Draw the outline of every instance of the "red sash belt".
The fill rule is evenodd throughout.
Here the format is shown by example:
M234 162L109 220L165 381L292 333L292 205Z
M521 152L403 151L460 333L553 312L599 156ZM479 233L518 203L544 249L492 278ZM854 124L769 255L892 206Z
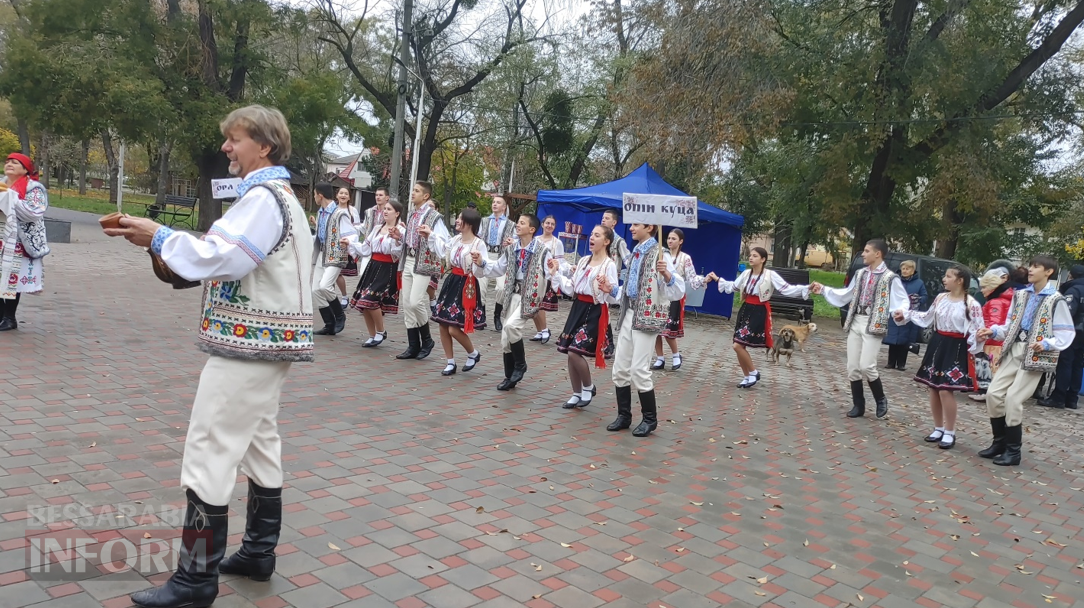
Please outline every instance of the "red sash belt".
M600 318L598 328L598 336L596 342L595 365L596 369L606 369L604 352L607 345L607 333L605 328L609 326L609 306L604 302L600 304L601 308ZM576 300L593 305L597 303L592 295L578 294Z
M373 253L371 260L386 263L391 263L394 261L391 255L387 254L379 253Z
M945 337L961 339L966 339L965 335L961 333L951 332L942 331L938 330L937 333Z
M477 297L476 282L473 275L466 273L461 267L452 267L452 275L467 277L467 279L464 283L462 295L462 301L465 315L463 332L469 334L474 332L474 312L477 306Z
M774 345L772 326L772 313L770 303L767 299L763 301L757 296L753 295L746 295L743 303L752 305L761 306L766 309L765 331L766 341L766 345L770 350Z

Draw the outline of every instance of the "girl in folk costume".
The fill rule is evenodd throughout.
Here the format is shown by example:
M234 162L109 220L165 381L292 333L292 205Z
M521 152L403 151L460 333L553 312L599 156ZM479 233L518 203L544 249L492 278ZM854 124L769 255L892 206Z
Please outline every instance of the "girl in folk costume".
M551 285L547 288L540 310L533 318L537 333L529 340L545 344L550 340L551 334L548 328L546 313L559 311L559 291ZM565 256L563 244L554 233L556 226L556 219L550 214L542 222L543 234L536 239L549 250L551 258L564 262Z
M1004 324L1010 309L1014 292L1009 270L1003 267L991 267L979 279L980 288L986 300L982 308L985 327L991 327ZM982 354L975 356L976 378L978 390L974 393L968 395L969 399L985 403L987 390L997 369L997 362L1001 355L1003 342L989 338L985 343Z
M593 357L597 368L606 369L604 353L609 316L609 305L615 301L609 294L601 290L599 278L604 277L612 286L618 283L617 265L608 253L614 237L612 229L600 225L594 228L589 238L589 248L592 255L582 257L574 269L567 264L562 265L562 260L554 259L550 260L551 282L553 287L567 295L575 297L564 327L557 341L557 352L567 353L569 377L572 388L572 395L562 407L569 409L588 406L597 391L592 382L590 367L585 357Z
M678 301L671 301L668 320L666 328L656 340L655 350L656 358L651 370L660 370L664 369L663 339L665 339L670 348L672 355L672 371L680 370L682 363L681 355L678 349L678 339L684 337L684 328L683 323L684 317L685 297ZM691 256L681 251L684 240L684 232L680 229L676 228L670 231L667 240L667 250L664 255L676 270L676 274L684 279L686 286L686 291L699 289L705 285L705 277L696 274Z
M361 236L365 233L360 232L362 221L361 216L357 209L350 205L350 192L348 188L344 187L340 187L336 193L336 199L339 209L345 209L349 214L351 223ZM353 277L358 276L359 272L358 267L358 258L352 254L348 254L347 265L341 271L337 282L337 286L342 296L342 303L345 308L348 304L347 297L347 289L345 277Z
M766 268L767 252L764 248L755 247L750 250L749 260L750 266L734 282L719 278L713 271L707 275L706 281L717 281L719 292L730 294L737 290L743 294L743 301L736 318L733 340L733 347L744 376L737 388L748 388L754 386L762 376L756 369L747 348L771 348L773 344L770 299L777 292L784 296L809 298L810 286L791 286L777 274Z
M351 307L363 313L369 337L362 347L377 347L388 337L384 325L384 314L397 314L399 292L397 267L402 251L401 237L405 232L405 225L400 221L402 208L397 201L389 201L383 205L382 217L383 223L374 226L361 242L351 239L343 239L349 243L350 253L360 258L369 258L366 268L349 303Z
M4 167L4 181L0 183L0 332L17 329L16 311L23 293L40 293L43 288L43 267L42 258L49 253L43 218L48 206L48 198L44 186L37 181L38 175L34 164L28 156L13 152L7 157Z
M466 208L457 219L454 227L459 233L449 241L444 242L432 237L427 226L422 226L420 233L429 240L430 248L440 257L451 270L440 291L433 319L440 325L441 342L447 359L447 365L441 375L448 376L455 374L457 369L453 351L453 338L469 353L463 371L470 371L477 365L481 355L474 347L469 336L476 329L484 329L486 324L485 306L480 297L478 279L473 273L473 253L478 252L485 256L487 252L485 241L475 235L482 220L476 209Z
M923 360L915 377L915 381L928 387L931 409L935 425L935 431L924 439L928 442L939 442L939 448L948 449L955 445L955 426L958 408L953 392L970 392L976 389L975 368L972 357L982 352L982 341L977 334L984 326L982 309L978 302L966 292L972 278L970 272L961 266L954 266L945 271L943 282L946 292L939 295L929 310L922 312L911 310L893 312L895 323L901 326L911 321L920 327L934 327L936 331L927 347Z
M626 283L619 288L605 276L599 276L598 283L600 290L608 293L621 304L618 341L615 351L612 376L616 389L618 416L606 429L610 431L624 430L631 425L631 391L634 386L639 394L643 420L631 433L637 437L647 437L657 428L657 404L649 363L656 337L665 329L670 301L679 300L684 296L684 282L664 256L656 237L659 225L632 223L629 231L637 243L632 253Z

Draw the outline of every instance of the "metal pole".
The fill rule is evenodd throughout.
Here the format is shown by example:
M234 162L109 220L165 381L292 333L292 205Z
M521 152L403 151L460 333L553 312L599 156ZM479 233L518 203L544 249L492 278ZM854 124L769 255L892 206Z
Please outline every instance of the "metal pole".
M118 164L118 181L117 204L117 211L122 212L123 187L124 179L124 161L126 153L126 144L124 140L121 140Z
M412 162L410 177L411 188L417 180L417 174L419 159L419 149L421 140L422 120L424 113L424 83L419 82L419 96L417 109L416 126L416 134L411 152Z
M400 62L397 89L397 100L395 118L393 148L390 163L390 188L397 198L402 199L401 168L405 135L405 122L406 100L409 88L407 71L410 60L410 43L412 27L412 20L413 0L404 0L403 7L403 37L400 50Z

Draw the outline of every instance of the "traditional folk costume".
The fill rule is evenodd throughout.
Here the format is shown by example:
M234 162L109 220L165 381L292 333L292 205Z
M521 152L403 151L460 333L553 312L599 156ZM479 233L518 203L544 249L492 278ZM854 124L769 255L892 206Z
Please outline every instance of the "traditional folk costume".
M523 339L523 328L527 320L533 318L541 308L549 281L548 262L551 258L550 249L537 239L532 239L526 247L517 239L512 245L505 247L496 263L485 260L482 266L474 265L474 274L490 278L500 275L504 278L503 300L499 300L495 309L505 311L501 337L505 376L497 389L504 391L511 390L522 380L527 369Z
M9 160L18 160L29 173L14 182L6 191L0 192L0 253L0 331L15 330L18 325L16 315L22 293L38 294L43 290L43 258L50 252L46 239L44 215L48 207L48 198L45 187L37 181L38 174L32 161L24 155L15 153L8 156Z
M981 304L968 294L966 302L950 300L947 294L943 293L936 298L934 304L925 313L913 310L905 312L904 322L895 322L901 326L911 322L920 327L934 327L935 331L914 380L936 390L947 391L971 392L978 389L973 356L982 352L983 342L977 334L984 326Z
M735 320L733 342L749 348L771 348L773 344L772 321L770 299L777 292L786 297L799 297L809 300L809 286L797 286L788 284L780 275L764 267L760 274L754 276L751 269L744 270L735 281L718 280L718 289L720 293L733 294L736 290L742 293L743 300ZM755 370L738 385L739 388L748 388L756 384L760 378L760 373Z
M610 257L597 267L590 266L591 256L583 256L575 268L565 265L563 271L555 274L550 278L553 287L566 294L575 298L566 320L565 326L557 340L557 351L563 353L571 352L587 357L594 357L596 368L606 369L604 352L606 344L605 327L609 327L609 304L616 301L608 294L601 292L598 286L598 278L603 275L613 286L618 284L617 264ZM594 393L585 393L580 399L580 403L589 402ZM566 276L567 270L572 270L571 276Z
M210 356L200 376L186 439L180 481L188 499L179 569L164 586L134 593L132 599L137 606L208 606L218 594L218 573L245 575L256 580L269 580L274 570L282 517L281 493L283 476L277 419L281 389L293 362L313 360L312 271L313 240L309 232L305 213L289 186L289 171L276 165L249 173L237 188L239 198L202 238L161 226L153 237L151 250L160 256L173 272L190 281L205 281L198 347ZM238 465L249 479L246 529L240 551L222 562L227 542L228 505L235 489ZM206 541L203 557L194 565L191 555L199 538Z
M507 214L496 216L491 214L481 220L478 236L484 240L487 258L491 264L496 262L501 256L507 240L515 238L514 234L515 222L510 219ZM505 299L505 275L484 279L481 283L478 301L484 304L488 293L495 288L494 325L495 331L502 331L502 319L503 303Z
M362 212L360 225L356 225L357 235L360 237L370 234L375 226L383 225L383 221L381 205L374 205ZM357 261L358 271L359 275L363 275L370 258L368 257L359 257Z
M398 261L402 253L401 243L384 230L384 224L375 226L362 242L350 242L350 252L360 258L370 259L350 301L349 306L361 312L368 310L379 310L384 314L397 314L399 306ZM364 346L377 346L387 338L385 331L367 341ZM405 234L405 225L399 222L398 227L400 233Z
M355 236L356 232L348 208L341 208L332 202L319 210L317 219L316 240L312 256L313 273L312 294L313 304L318 310L324 322L324 327L314 332L317 335L334 335L344 330L346 318L336 287L336 282L342 270L347 266L348 258L347 248L342 245L340 240L345 237Z
M400 307L403 311L408 337L408 348L397 359L423 359L428 357L435 345L429 327L429 319L431 311L427 290L432 279L442 274L442 251L446 248L450 237L442 217L431 201L427 201L409 214L398 268L401 276L400 293ZM424 224L432 230L428 239L419 237L419 229Z
M888 402L885 396L877 365L877 356L891 316L897 311L908 311L910 305L908 296L899 277L882 262L876 269L865 267L858 270L849 285L843 288L824 288L823 294L828 303L837 307L852 305L843 327L848 336L847 349L847 369L851 387L853 406L847 415L852 418L863 416L865 411L865 398L862 383L863 378L868 382L876 403L876 417L881 418L887 416Z
M359 268L358 263L359 257L355 254L348 252L347 262L347 266L341 270L340 276L347 277L359 276ZM356 208L350 206L346 208L350 216L350 220L356 234L367 234L362 232L358 232L363 224L359 213Z
M686 282L686 292L690 289L695 290L702 288L705 282L704 277L696 274L691 256L684 252L679 252L675 258L668 249L663 253L669 263L676 269L676 273ZM668 339L676 339L684 337L684 324L685 296L678 300L671 301L667 324L660 337ZM680 352L674 352L672 356L672 371L678 371L682 364L682 358ZM655 370L663 370L665 363L663 356L658 356L650 369Z
M458 327L468 334L476 330L484 329L486 324L485 303L480 299L479 280L475 274L471 254L476 251L485 256L486 250L485 242L480 238L476 237L468 244L463 243L462 235L456 235L446 245L430 235L430 248L443 258L451 273L444 283L438 296L434 320L438 324Z
M568 266L565 256L564 246L560 239L554 235L550 235L549 241L543 236L535 238L549 250L551 257L560 261L563 268ZM541 306L541 310L548 312L555 312L559 310L560 291L554 288L551 284L547 283L546 291ZM529 341L545 344L549 341L551 334L547 326L537 332Z
M990 327L994 340L1003 340L1003 349L998 361L999 367L987 392L987 406L993 432L993 444L978 454L982 457L993 458L995 464L1006 466L1019 464L1021 459L1023 407L1024 402L1031 397L1043 375L1056 369L1059 353L1069 347L1075 338L1073 321L1068 305L1051 282L1040 292L1035 294L1034 285L1015 291L1007 323ZM1033 348L1037 345L1042 347L1037 353Z
M983 350L983 356L975 357L976 377L979 395L968 395L974 400L985 401L985 395L998 368L998 362L1003 349L1003 342L992 338L986 340ZM985 327L993 327L1005 323L1011 307L1014 290L1009 283L1002 283L986 297L986 301L982 307ZM997 269L1002 271L1008 273L1002 269Z
M620 282L623 283L627 281L628 266L630 265L632 255L628 248L627 244L623 237L617 235L615 230L614 236L614 240L611 244L609 250L609 254L617 266ZM616 347L611 326L607 324L606 329L607 350L605 355L609 358L612 358Z
M631 391L634 387L638 391L644 421L633 430L633 436L645 437L657 428L657 406L649 363L654 350L655 339L665 329L671 301L680 300L685 294L685 283L669 261L670 282L664 282L656 267L663 250L654 238L649 238L635 246L632 254L627 280L623 286L614 288L610 295L620 303L619 337L615 352L612 375L616 388L618 415L616 420L606 428L611 431L622 430L631 426Z

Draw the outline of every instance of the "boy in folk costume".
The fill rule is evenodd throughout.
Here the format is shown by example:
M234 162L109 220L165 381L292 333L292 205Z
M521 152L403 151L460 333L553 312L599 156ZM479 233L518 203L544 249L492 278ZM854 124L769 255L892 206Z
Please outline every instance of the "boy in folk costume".
M119 228L105 229L108 236L123 236L137 246L149 247L174 273L190 281L205 281L198 347L211 355L200 376L186 439L180 482L188 497L178 569L163 586L135 592L131 597L135 605L150 608L206 607L213 603L218 593L218 572L267 581L273 575L282 517L281 493L283 476L277 418L281 389L293 362L313 360L311 283L313 240L308 229L305 213L289 186L289 172L281 165L290 155L290 133L280 111L250 105L233 112L220 124L231 173L244 179L236 189L240 199L200 238L159 225L150 219L122 217ZM246 529L240 551L223 562L227 541L228 506L234 489L239 464L249 479Z
M853 407L846 415L852 418L864 416L866 403L862 383L863 379L868 382L876 404L876 418L887 417L888 404L879 375L877 359L881 344L895 311L909 311L909 297L899 277L887 268L884 259L888 252L887 243L881 239L873 239L865 245L862 255L865 267L858 270L849 285L843 288L828 288L819 283L810 284L814 293L823 295L830 305L841 307L850 304L850 310L843 328L848 335L847 348L847 369L851 387Z
M401 274L400 304L408 334L408 347L397 359L423 359L428 357L435 345L430 333L429 320L432 311L429 300L428 289L432 278L442 274L442 257L430 248L429 239L419 235L419 228L426 226L435 239L444 244L451 238L442 217L431 200L432 184L419 180L412 189L412 203L415 209L408 216L405 235L400 234L397 226L391 231L392 237L403 242L403 252L399 262L399 270Z
M632 252L627 280L623 286L613 285L606 276L599 276L598 281L602 293L608 293L621 304L618 341L613 364L612 377L616 387L618 416L607 428L611 432L631 427L631 391L634 386L639 394L643 420L632 433L637 437L646 437L657 428L657 408L650 365L656 338L666 327L669 316L670 301L682 299L685 292L685 281L677 275L673 264L665 259L660 245L654 236L658 231L659 226L634 223L630 225L630 231L637 244Z
M998 368L988 389L986 402L993 432L993 442L988 448L978 453L980 457L993 459L994 464L1004 466L1016 466L1021 463L1023 403L1032 396L1043 374L1056 370L1059 352L1067 349L1075 338L1075 331L1069 307L1050 279L1057 275L1058 267L1056 260L1050 256L1040 255L1032 259L1028 271L1029 286L1015 291L1006 323L980 330L979 337L983 339L991 338L1004 341Z
M369 235L373 231L374 227L384 223L383 212L385 206L391 198L387 187L378 187L375 192L375 204L363 212L361 225L357 227L358 229L358 237L363 238ZM371 258L368 256L359 258L357 263L359 276L364 274L365 268Z
M495 196L492 201L492 215L482 218L478 235L485 243L487 251L487 258L492 265L502 256L507 243L517 231L516 224L507 215L507 202L502 196ZM495 288L495 301L493 318L495 331L502 331L502 313L507 294L505 292L506 278L503 273L498 276L488 277L480 282L479 302L485 303L487 294Z
M629 263L632 255L624 238L616 234L617 226L620 221L619 211L612 209L607 209L604 213L601 221L601 225L614 232L614 239L609 248L609 254L617 266L619 279L622 283L626 281ZM606 337L605 356L608 358L613 356L615 347L612 328L607 324L606 331Z
M344 309L335 286L341 272L348 264L348 250L341 243L341 239L357 234L348 207L340 207L334 197L334 188L330 183L322 182L316 184L314 198L321 206L316 219L316 240L312 258L313 272L312 295L314 307L318 308L320 314L324 322L324 326L313 333L317 335L334 335L343 331L346 319Z
M496 388L502 391L512 390L522 380L527 369L523 339L523 329L527 320L533 318L539 311L549 283L548 263L552 251L534 237L541 225L536 215L521 214L515 226L516 241L503 249L502 254L495 262L491 262L476 251L473 255L476 275L488 278L499 276L504 278L504 299L496 304L495 310L505 312L501 341L504 360L505 379Z

